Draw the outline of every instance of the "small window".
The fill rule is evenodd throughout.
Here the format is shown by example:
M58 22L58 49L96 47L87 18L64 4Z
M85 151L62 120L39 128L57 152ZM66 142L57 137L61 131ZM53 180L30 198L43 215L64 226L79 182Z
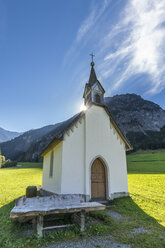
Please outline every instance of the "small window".
M52 150L50 158L50 167L49 176L50 178L53 177L53 167L54 157L54 153Z
M95 102L97 103L101 103L101 99L99 94L96 94L95 97Z

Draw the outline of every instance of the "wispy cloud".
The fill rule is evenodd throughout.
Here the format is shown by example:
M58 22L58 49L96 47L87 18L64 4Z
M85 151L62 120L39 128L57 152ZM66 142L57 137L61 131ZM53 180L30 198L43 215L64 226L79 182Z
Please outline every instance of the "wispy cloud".
M118 74L118 78L117 82L113 85L113 89L116 90L128 79L132 76L136 74L143 73L147 73L151 79L151 83L148 87L147 94L154 94L158 93L165 88L165 69L164 62L165 56L164 57L165 28L165 2L161 0L148 0L142 1L134 0L130 0L122 13L119 21L113 28L104 38L106 43L111 42L115 42L119 34L123 34L120 45L114 52L110 51L104 58L105 64L110 65L111 63L115 63L114 70L116 70L118 66L118 61L125 62L122 72Z
M96 9L93 9L89 16L84 21L80 27L77 33L76 42L79 42L85 35L90 29L94 24L95 22L96 13Z
M101 6L98 5L92 6L92 10L89 15L83 22L78 31L77 34L76 42L79 42L92 27L99 19L102 15L109 4L110 2L109 0L105 0L103 1Z
M143 1L135 0L119 1L114 2L112 1L102 1L101 5L96 1L89 14L79 27L77 34L72 46L64 59L68 60L71 58L77 59L82 52L83 49L96 51L97 70L99 73L100 80L106 81L109 85L111 94L121 90L131 77L137 78L135 77L143 74L148 76L150 80L146 82L142 82L142 89L144 88L143 94L153 95L162 91L165 87L165 6L165 0L145 0ZM116 7L117 9L115 15L114 12ZM79 67L79 77L81 75ZM83 76L84 78L84 72L82 72Z
M72 45L66 54L65 58L64 59L64 64L68 64L66 63L72 59L72 60L77 58L80 52L80 47L81 45L81 49L90 42L93 36L93 30L96 25L97 28L97 24L103 15L111 0L104 0L100 2L95 2L95 3L91 5L91 10L88 15L83 21L80 25L80 26L77 32L75 40L74 40Z

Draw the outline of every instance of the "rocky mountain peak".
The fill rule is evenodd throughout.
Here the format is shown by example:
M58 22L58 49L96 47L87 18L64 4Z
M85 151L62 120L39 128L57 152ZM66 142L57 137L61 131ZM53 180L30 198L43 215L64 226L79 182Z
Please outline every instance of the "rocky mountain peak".
M105 98L105 102L115 119L125 134L130 131L139 132L137 131L145 132L145 130L160 131L161 127L165 126L165 111L158 105L150 101L146 100L144 100L141 96L134 94L120 94L122 95L118 95L111 97L107 97Z

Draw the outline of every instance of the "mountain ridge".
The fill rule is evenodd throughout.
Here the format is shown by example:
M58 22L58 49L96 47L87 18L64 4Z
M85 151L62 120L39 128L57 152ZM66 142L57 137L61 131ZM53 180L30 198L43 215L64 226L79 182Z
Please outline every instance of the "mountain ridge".
M159 105L147 100L144 100L141 96L134 94L124 94L111 97L105 97L105 105L107 106L115 120L125 135L129 134L130 132L137 133L143 133L146 137L150 132L147 131L160 132L162 127L165 125L165 111ZM52 139L54 131L58 126L65 122L63 122L46 126L38 129L34 129L26 132L12 140L2 143L1 142L2 154L9 158L13 160L24 161L36 161L40 160L40 153L47 143L48 144ZM137 146L134 143L135 138L131 139L132 136L128 135L129 139L133 143L131 144Z
M10 131L5 129L1 127L0 128L0 143L7 141L8 141L17 137L23 133L20 132Z

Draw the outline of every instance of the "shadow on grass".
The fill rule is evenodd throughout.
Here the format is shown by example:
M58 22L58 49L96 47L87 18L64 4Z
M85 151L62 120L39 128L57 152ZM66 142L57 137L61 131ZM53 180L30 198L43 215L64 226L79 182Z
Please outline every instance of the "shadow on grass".
M109 232L118 242L132 245L132 247L138 247L140 248L145 247L149 248L153 247L153 248L157 247L164 248L165 246L165 238L164 236L165 228L157 222L157 220L143 211L132 199L131 197L126 197L124 198L116 199L110 202L111 206L107 207L110 211L111 210L115 211L121 214L124 218L119 220L113 219L104 212L98 211L92 212L91 215L96 218L102 221L105 225L109 227ZM132 232L138 228L143 228L148 232L144 233L134 233Z
M116 199L112 201L110 207L107 208L117 212L119 212L124 218L121 220L116 220L111 217L107 215L106 211L97 211L91 212L91 216L97 220L98 219L102 221L97 224L92 224L87 230L84 235L84 237L96 235L105 235L109 234L113 236L118 242L126 244L130 244L132 247L149 248L157 247L164 248L165 240L164 231L165 233L165 228L158 223L155 219L147 214L133 201L131 197L126 197L124 198ZM14 206L14 202L9 203L0 208L0 224L1 222L0 231L0 247L6 248L35 247L40 247L51 242L57 242L63 241L65 236L69 239L76 238L80 238L80 235L72 230L66 232L62 231L57 233L46 234L44 238L39 240L37 238L35 235L26 237L20 237L20 231L24 229L29 228L29 224L21 224L11 221L10 216L10 211ZM141 227L151 232L151 234L132 234L133 229Z
M126 197L115 199L109 202L113 205L110 206L110 209L115 209L115 210L120 212L123 216L127 217L128 222L130 220L128 219L136 221L138 223L149 223L156 224L158 227L159 225L156 219L149 215L140 208L133 200L129 195L128 197Z
M35 235L27 236L27 237L20 234L23 233L25 229L26 230L32 229L32 225L28 223L21 223L15 222L10 219L10 212L14 206L14 201L11 202L5 205L0 208L0 221L1 225L0 226L0 248L22 248L24 247L28 248L33 247L37 247L38 240L37 240Z
M156 159L150 160L145 159L147 160L142 160L138 159L140 160L131 160L128 162L134 163L135 161L135 163L148 162L157 162L161 161L165 162L165 160L160 160Z
M9 204L5 205L4 206L0 208L0 224L1 222L0 229L0 247L7 247L7 246L11 247L10 243L14 242L15 238L15 234L17 233L17 228L15 224L15 223L12 222L10 218L10 212L11 210L14 206L14 202L10 202Z
M156 172L154 171L147 171L141 170L143 171L137 170L130 170L129 169L128 174L157 174L155 175L161 174L165 174L165 171Z
M123 223L123 229L124 229L128 230L126 232L127 234L129 229L130 234L134 228L143 227L147 230L151 232L151 235L147 234L145 234L146 236L147 237L143 240L146 245L142 244L141 243L141 247L159 247L158 245L163 248L165 244L164 231L165 233L165 227L164 227L158 223L156 219L149 215L145 212L133 201L131 197L125 197L127 198L116 199L113 201L114 207L115 210L122 214L125 218L125 223ZM137 235L133 235L133 237L129 238L129 242L133 244L137 242L137 238L138 238L140 234L135 234ZM144 233L140 235L144 236ZM132 239L136 240L136 242L132 240ZM150 244L147 246L148 242ZM122 225L119 227L122 228Z

